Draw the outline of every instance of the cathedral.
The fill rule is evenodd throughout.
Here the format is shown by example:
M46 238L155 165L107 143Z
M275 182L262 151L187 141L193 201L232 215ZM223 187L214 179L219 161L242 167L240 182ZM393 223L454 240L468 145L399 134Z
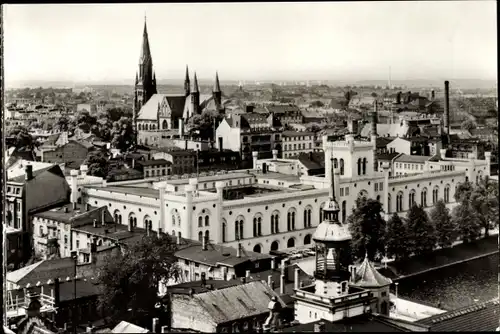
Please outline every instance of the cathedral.
M160 131L176 129L183 130L185 122L194 115L199 114L206 110L222 112L224 110L218 74L216 73L214 86L211 94L200 94L196 73L194 73L193 84L191 85L188 67L186 65L186 74L184 84L184 92L180 94L159 94L157 88L156 76L154 70L147 29L146 20L144 24L143 39L141 53L139 60L139 69L136 74L134 94L133 111L134 129L137 133L145 131Z

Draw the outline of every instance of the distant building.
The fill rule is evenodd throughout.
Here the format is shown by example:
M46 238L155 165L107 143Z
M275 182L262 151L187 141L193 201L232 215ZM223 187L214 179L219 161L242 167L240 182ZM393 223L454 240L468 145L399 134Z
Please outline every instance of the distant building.
M141 166L145 178L157 176L167 176L172 175L172 163L164 159L152 159L154 160L139 161L136 165Z
M314 146L315 134L312 132L285 131L284 131L282 133L282 141L283 145L282 156L284 158L289 158L300 154L301 153L306 153L313 152L315 148Z
M69 168L73 168L77 169L81 166L87 157L90 151L94 150L94 145L86 141L81 141L69 140L66 144L59 145L54 148L50 149L48 148L40 150L40 157L42 162L55 163L65 163Z

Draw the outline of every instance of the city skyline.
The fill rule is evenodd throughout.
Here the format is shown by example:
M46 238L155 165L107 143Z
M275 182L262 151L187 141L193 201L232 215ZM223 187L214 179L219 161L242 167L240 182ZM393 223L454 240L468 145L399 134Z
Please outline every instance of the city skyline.
M496 3L492 1L472 2L455 2L342 3L288 4L283 3L178 4L74 5L7 5L4 9L5 75L6 85L25 80L116 82L133 81L139 58L145 15L147 23L154 68L159 81L183 78L186 64L203 79L212 78L217 70L222 80L388 80L390 67L392 80L448 78L452 80L465 78L496 80L497 67L496 16Z

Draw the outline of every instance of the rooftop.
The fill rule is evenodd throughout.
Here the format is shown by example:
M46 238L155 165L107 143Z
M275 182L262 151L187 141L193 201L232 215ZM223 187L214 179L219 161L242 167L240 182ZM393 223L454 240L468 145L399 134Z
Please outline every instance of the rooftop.
M22 268L11 272L7 273L7 281L14 283L23 287L29 284L33 286L40 282L46 282L50 279L58 278L63 279L74 275L74 261L70 258L58 258L60 259L44 260Z
M430 159L432 157L428 156L422 156L412 155L402 154L396 158L395 161L396 162L415 163L424 163Z
M454 332L459 331L468 331L472 332L481 331L494 331L499 327L500 306L499 299L495 297L495 299L485 302L475 304L437 315L417 321L416 323L431 326L430 330L435 332L442 331Z
M217 266L222 265L232 267L248 261L255 261L272 258L271 256L242 249L241 253L241 257L237 257L237 250L232 247L228 247L220 245L208 244L207 246L207 250L203 250L202 245L198 244L183 249L176 252L176 257L187 260L212 266Z
M79 220L83 218L88 218L92 222L93 217L97 210L101 210L102 208L94 207L89 205L87 211L86 205L80 204L76 204L76 208L74 208L73 203L69 203L46 211L44 211L33 214L33 216L43 218L49 219L57 221L69 223L75 220ZM108 214L105 218L106 222L112 221L112 217ZM105 207L104 208L107 211Z
M118 241L123 241L123 240L146 235L146 230L142 228L135 227L132 231L129 231L127 226L120 224L116 224L107 224L106 225L98 224L95 228L93 224L76 227L78 228L73 228L74 231L81 232L104 237Z
M306 324L301 324L284 328L281 330L284 332L315 332L315 325L316 325L322 322L325 326L325 332L335 333L342 332L409 332L410 330L395 325L376 315L363 314L355 317L345 318L339 321L332 322L324 320L320 320Z
M171 162L164 159L151 159L153 160L139 161L137 163L142 165L144 166L148 166L165 165L169 165L173 164Z
M92 188L103 191L107 191L111 192L122 193L129 195L133 195L154 198L159 198L159 190L150 188L143 187L123 186L108 186L104 187L100 186L93 186Z

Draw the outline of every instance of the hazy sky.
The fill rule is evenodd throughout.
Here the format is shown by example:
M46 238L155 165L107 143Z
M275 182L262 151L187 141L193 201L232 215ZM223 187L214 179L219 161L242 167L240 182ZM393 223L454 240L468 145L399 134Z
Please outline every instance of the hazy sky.
M463 1L407 2L283 3L138 4L6 5L4 9L5 81L32 80L134 81L142 40L144 17L146 13L153 63L158 79L182 79L186 63L203 79L212 78L217 69L221 80L297 79L340 80L387 79L390 66L393 79L456 79L463 78L496 79L497 65L496 1Z

